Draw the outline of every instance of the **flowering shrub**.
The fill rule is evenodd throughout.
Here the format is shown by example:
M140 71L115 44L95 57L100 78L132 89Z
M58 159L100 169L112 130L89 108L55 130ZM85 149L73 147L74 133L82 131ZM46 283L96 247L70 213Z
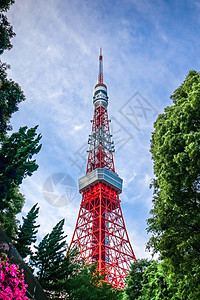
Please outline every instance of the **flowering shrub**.
M9 263L9 259L5 256L4 256L0 258L0 299L7 300L15 299L16 300L26 300L29 298L25 296L26 288L27 285L25 284L23 270L24 269L20 270L19 267L14 264Z

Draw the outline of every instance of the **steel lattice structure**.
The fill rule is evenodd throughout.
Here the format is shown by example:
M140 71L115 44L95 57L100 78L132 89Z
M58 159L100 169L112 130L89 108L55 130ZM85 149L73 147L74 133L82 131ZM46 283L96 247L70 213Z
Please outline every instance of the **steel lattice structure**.
M89 148L87 168L85 176L79 179L79 192L82 193L82 200L76 225L70 247L76 245L80 250L79 258L84 258L89 263L97 262L97 268L105 273L107 282L118 288L124 288L125 279L129 272L131 264L136 258L129 240L122 213L119 196L122 191L122 180L115 171L113 156L114 148L114 143L110 133L107 109L108 103L107 88L103 81L103 63L102 50L100 50L98 83L95 87L93 100L94 108L94 115L92 123L92 131L88 140Z

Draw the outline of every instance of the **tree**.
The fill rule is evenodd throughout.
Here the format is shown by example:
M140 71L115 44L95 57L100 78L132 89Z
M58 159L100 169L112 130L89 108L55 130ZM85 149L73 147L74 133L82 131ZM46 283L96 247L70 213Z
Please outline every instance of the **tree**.
M39 211L39 207L36 206L39 204L35 204L28 213L26 217L22 217L23 219L23 223L22 227L20 224L17 234L15 246L22 258L24 258L32 254L30 247L33 243L35 243L37 239L36 235L38 231L38 229L37 228L41 225L36 225L36 219L38 216Z
M29 129L26 126L19 129L19 131L10 135L7 134L12 128L10 121L12 114L18 110L19 103L25 100L25 97L19 85L10 79L9 80L6 72L9 67L7 64L0 61L0 224L7 233L9 237L13 238L17 232L16 216L22 209L24 202L24 197L19 191L19 186L24 178L27 176L31 176L34 171L37 170L38 166L32 158L34 154L38 153L41 147L39 143L41 136L36 133L37 126L33 128ZM7 11L14 0L2 0L0 3L0 55L6 50L10 50L12 47L11 40L15 35L12 27L3 13Z
M10 125L10 120L14 112L18 111L20 102L25 101L25 97L23 91L22 91L20 86L12 80L7 78L7 76L8 76L6 71L9 67L7 64L0 62L0 100L1 98L0 105L0 141L2 142L3 139L7 131L11 130L12 128L11 123Z
M62 279L63 273L64 272L63 268L64 264L63 263L65 259L65 255L67 248L65 239L66 237L64 234L63 227L64 223L64 219L59 222L56 225L53 229L51 233L46 235L39 244L39 245L35 247L37 249L36 253L32 256L31 261L32 266L36 267L36 274L39 281L41 285L44 289L48 291L47 293L55 292L57 289L57 283L59 286L59 280Z
M180 283L187 278L187 284L185 284L185 295L182 299L198 299L191 296L200 290L200 279L198 266L200 266L200 219L200 101L200 74L195 71L190 71L186 79L171 97L174 104L166 108L164 113L159 115L154 125L154 131L152 135L151 148L155 177L152 183L154 191L153 207L151 211L152 216L148 221L148 231L152 232L152 236L149 242L149 247L153 247L154 251L160 253L162 259L168 259L168 262L173 266L178 279Z
M8 21L6 16L3 14L1 13L7 11L10 7L10 5L14 3L14 0L0 0L0 54L2 54L6 49L9 50L13 47L12 46L10 39L15 36L15 34L12 27Z
M125 295L126 293L127 297L126 299L131 300L137 299L141 294L142 293L142 289L143 283L142 285L143 276L144 272L147 267L151 265L152 262L146 259L140 259L136 261L131 265L131 268L128 276L126 282Z
M39 143L41 136L36 134L37 125L36 127L29 129L25 127L20 128L18 132L14 133L9 137L5 136L0 149L0 224L4 229L9 236L12 238L17 230L16 220L16 216L21 210L23 206L24 202L24 198L19 191L19 186L22 182L23 179L27 176L31 176L34 171L37 170L38 166L34 160L32 160L32 156L37 153L38 153L41 147Z
M11 67L5 63L2 63L0 59L0 118L0 142L2 142L2 139L7 130L11 130L12 128L10 124L10 119L13 113L18 110L18 104L25 99L24 95L19 85L10 79L8 80L6 70ZM10 50L12 47L11 40L15 35L12 27L8 21L6 16L2 13L9 9L10 5L14 3L14 0L0 0L0 55L6 50Z
M95 299L104 300L118 300L122 299L122 291L118 290L111 285L105 282L105 274L100 273L96 268L96 264L91 265L83 264L81 268L74 274L68 279L70 288L68 292L69 298L71 300L97 300ZM65 289L65 282L63 286Z
M164 263L159 263L155 260L145 271L143 275L143 284L141 294L141 296L136 299L141 300L150 300L148 299L155 300L159 299L162 300L175 300L182 299L175 296L176 292L176 290L175 285L171 285L170 277L163 266Z

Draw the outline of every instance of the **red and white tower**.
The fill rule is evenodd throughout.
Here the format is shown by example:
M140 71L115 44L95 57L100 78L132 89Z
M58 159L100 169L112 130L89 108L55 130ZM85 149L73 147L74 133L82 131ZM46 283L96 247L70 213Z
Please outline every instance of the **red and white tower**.
M107 87L103 82L103 64L102 49L100 49L98 82L94 89L93 103L94 105L94 115L92 123L92 131L88 141L89 146L88 153L88 158L86 175L79 179L79 191L82 195L82 199L75 229L70 246L76 245L80 250L80 258L85 258L88 263L92 263L97 262L97 268L105 273L107 282L118 288L124 288L125 279L129 272L130 265L136 258L129 240L122 213L119 196L122 191L122 183L123 181L115 171L113 156L114 148L114 143L110 134L109 123L107 108L108 104Z

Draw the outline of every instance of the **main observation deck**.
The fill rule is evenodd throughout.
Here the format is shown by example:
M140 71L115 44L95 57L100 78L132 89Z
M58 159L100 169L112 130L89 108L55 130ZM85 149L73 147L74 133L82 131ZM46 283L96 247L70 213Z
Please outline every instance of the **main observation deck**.
M102 182L110 186L119 193L123 192L122 191L122 187L123 181L119 176L119 175L112 171L105 168L96 168L96 169L92 171L78 180L79 182L79 191L80 193L87 189L89 186L94 185L98 182Z

